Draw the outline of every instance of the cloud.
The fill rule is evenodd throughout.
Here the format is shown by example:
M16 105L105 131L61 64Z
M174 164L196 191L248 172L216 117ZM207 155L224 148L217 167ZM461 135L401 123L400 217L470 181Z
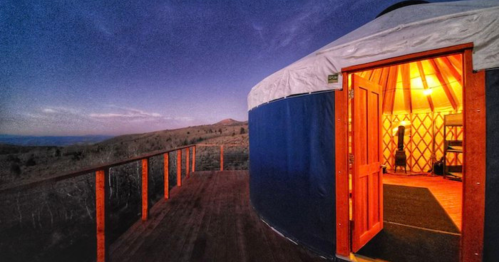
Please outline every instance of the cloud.
M35 110L10 116L4 116L0 115L0 133L4 133L32 135L77 135L100 134L124 134L148 132L167 129L184 127L193 123L196 119L186 116L166 116L156 112L149 112L144 110L133 108L114 106L109 106L99 111L93 112L89 112L81 109L65 107L46 106Z
M321 25L326 20L330 19L332 14L345 7L343 6L350 3L345 0L345 3L335 4L329 1L322 1L318 3L314 1L312 1L304 6L300 7L301 10L295 15L281 22L275 29L274 36L270 41L270 49L275 50L288 47L292 45L305 46L309 44L312 39L313 29Z
M53 109L49 108L44 108L42 111L42 112L47 113L55 113L57 112Z
M257 22L253 22L251 23L253 30L255 30L259 36L262 41L265 42L265 39L262 32L264 29L264 27Z
M190 117L176 117L164 116L156 112L148 112L143 110L132 108L116 106L112 105L108 107L114 108L120 112L100 113L92 113L88 116L92 118L100 121L104 120L106 121L123 122L154 122L156 123L170 121L182 121L184 122L193 121L194 119Z

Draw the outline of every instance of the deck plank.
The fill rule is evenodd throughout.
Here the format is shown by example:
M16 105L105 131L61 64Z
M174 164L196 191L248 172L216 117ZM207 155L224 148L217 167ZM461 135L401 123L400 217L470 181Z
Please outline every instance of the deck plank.
M231 261L325 261L325 260L296 245L279 235L261 221L249 203L249 176L247 171L229 171L213 172L206 171L191 173L191 177L179 188L172 189L170 201L159 201L151 210L151 218L146 222L138 221L111 246L111 261Z
M135 231L133 226L124 234L125 240L118 239L124 242L121 247L113 248L114 244L110 248L115 252L111 254L111 259L115 261L136 261L138 260L133 260L136 253L143 253L144 250L150 250L158 236L158 233L169 234L170 228L164 228L171 226L173 223L164 223L164 221L175 221L187 210L189 210L189 205L196 196L196 194L187 195L182 192L182 188L175 188L172 190L170 200L158 202L153 208L153 210L161 211L151 216L149 220L144 222L139 221L135 224L139 224L138 228L143 229ZM203 188L202 180L197 180L195 181L186 181L185 184L189 184L191 189L194 193ZM142 245L146 246L141 249Z
M173 214L162 219L158 227L146 237L141 237L145 239L143 246L138 248L137 252L130 257L130 261L140 261L144 257L148 257L150 261L164 261L166 257L168 261L174 261L173 258L179 250L183 236L185 236L190 228L190 216L197 215L197 211L193 208L196 202L196 199L203 190L211 177L208 176L203 179L191 180L191 179L184 181L181 188L179 188L179 194L176 199L172 198L170 201L175 205ZM188 186L192 194L186 194L182 189ZM171 243L166 247L164 243ZM165 205L172 204L170 203L166 203Z

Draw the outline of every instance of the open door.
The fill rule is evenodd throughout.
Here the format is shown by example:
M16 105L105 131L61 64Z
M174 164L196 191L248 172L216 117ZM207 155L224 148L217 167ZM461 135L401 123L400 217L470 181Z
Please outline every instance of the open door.
M371 82L354 74L352 77L352 89L354 93L352 105L353 157L352 190L353 210L352 239L352 251L356 252L361 248L378 233L383 229L383 192L381 160L382 160L381 141L381 118L382 110L381 105L382 89L380 85Z

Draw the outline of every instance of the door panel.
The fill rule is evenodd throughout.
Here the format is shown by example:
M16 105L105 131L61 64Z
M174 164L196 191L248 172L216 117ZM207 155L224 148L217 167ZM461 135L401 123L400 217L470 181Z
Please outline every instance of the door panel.
M353 218L354 222L352 232L352 251L356 252L361 248L378 233L382 230L383 226L382 176L381 161L382 157L381 152L381 134L380 130L381 124L381 87L377 84L371 82L356 75L352 75L352 87L354 91L353 108L352 116L353 120L353 147L354 161L352 181L353 188L352 192L353 204Z

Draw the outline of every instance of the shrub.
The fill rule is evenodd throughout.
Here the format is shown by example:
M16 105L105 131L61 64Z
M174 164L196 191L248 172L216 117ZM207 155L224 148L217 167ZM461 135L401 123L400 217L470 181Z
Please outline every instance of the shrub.
M244 127L241 127L240 132L240 134L245 134L245 130Z
M83 157L83 156L82 152L74 152L72 158L73 161L78 161L82 159Z
M21 162L19 158L19 157L12 155L8 155L7 157L7 161L10 161L15 163L19 163Z
M32 166L36 165L36 161L34 159L34 155L31 155L29 159L27 160L26 165L27 166Z
M21 171L20 166L16 163L12 163L10 169L11 173L12 173L17 176L21 174Z

